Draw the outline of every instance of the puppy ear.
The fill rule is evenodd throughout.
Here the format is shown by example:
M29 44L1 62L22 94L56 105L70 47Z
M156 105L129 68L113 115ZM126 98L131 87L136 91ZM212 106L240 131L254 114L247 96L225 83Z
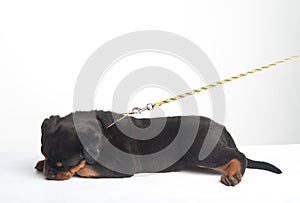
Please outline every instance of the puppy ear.
M96 132L93 133L88 136L83 140L81 140L81 141L83 145L82 153L84 157L88 164L92 164L96 163L99 159L102 146L102 133Z
M84 136L80 136L80 140L82 145L82 153L84 157L88 164L95 164L100 158L100 154L102 147L102 141L104 137L103 128L103 126L101 122L96 118L89 115L91 119L89 125L87 126L83 125L77 132Z

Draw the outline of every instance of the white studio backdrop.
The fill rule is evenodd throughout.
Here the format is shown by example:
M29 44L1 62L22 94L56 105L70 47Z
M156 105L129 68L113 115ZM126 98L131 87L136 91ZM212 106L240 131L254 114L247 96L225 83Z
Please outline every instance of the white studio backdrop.
M77 77L83 65L91 54L101 45L114 38L127 33L143 30L161 30L176 33L194 42L208 55L222 79L268 64L300 53L300 2L296 0L277 1L273 0L258 0L248 1L244 0L178 1L171 0L161 1L113 1L53 1L49 2L35 1L0 1L0 81L1 103L0 151L38 151L40 144L40 126L44 118L54 114L65 115L73 111L73 94ZM299 143L300 87L298 83L300 72L300 59L285 63L274 68L225 85L224 88L226 100L226 119L224 123L238 144L286 144ZM205 84L189 68L179 60L163 54L153 53L142 53L126 58L114 65L113 70L102 82L106 88L98 89L95 96L95 109L111 110L111 97L106 97L117 83L131 71L140 67L153 65L164 67L174 71L186 80L191 89L196 88ZM128 107L140 106L167 97L169 93L158 88L148 88L136 91ZM212 112L209 93L202 93L196 96L200 108L198 114L210 117ZM162 106L166 115L178 115L180 112L175 104Z

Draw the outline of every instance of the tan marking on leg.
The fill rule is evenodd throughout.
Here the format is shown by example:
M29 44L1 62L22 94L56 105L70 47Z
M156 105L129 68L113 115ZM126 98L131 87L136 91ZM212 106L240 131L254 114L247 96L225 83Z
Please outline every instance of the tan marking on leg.
M206 169L211 169L211 168L206 166L200 165L196 165L196 167Z
M65 180L69 179L77 172L82 168L85 166L86 162L86 160L82 160L78 165L70 169L69 171L60 173L56 175L55 180Z
M241 163L240 161L236 159L232 159L226 164L222 166L215 168L215 169L220 171L224 171L224 173L221 178L221 182L226 185L229 186L234 186L238 184L241 180L242 178L241 167Z
M92 177L100 177L100 174L98 173L89 166L87 164L86 166L79 170L76 174L81 177L89 177L87 178Z
M70 169L69 171L74 174L79 171L79 170L85 166L86 162L86 160L82 160L78 165Z
M67 180L71 178L74 174L73 174L69 171L67 172L62 172L57 174L55 178L55 180Z

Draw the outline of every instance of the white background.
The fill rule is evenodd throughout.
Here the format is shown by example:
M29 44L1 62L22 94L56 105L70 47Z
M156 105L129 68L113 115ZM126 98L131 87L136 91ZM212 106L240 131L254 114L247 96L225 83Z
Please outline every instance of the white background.
M198 45L208 56L214 64L221 78L224 78L300 53L300 3L296 0L277 1L273 0L235 1L173 1L159 1L155 0L149 1L62 1L11 1L0 2L0 83L1 103L0 151L35 151L39 154L40 142L40 125L44 118L54 114L65 115L73 110L73 92L77 77L84 63L93 52L104 43L123 34L141 30L162 30L176 33L189 39ZM299 81L300 69L300 60L296 60L281 65L273 69L224 85L226 100L226 116L225 125L239 144L271 144L300 143L299 129L300 101ZM211 116L210 102L204 94L196 97L202 104L198 114ZM172 60L159 56L152 56L156 64L172 69ZM95 108L108 110L110 106L102 95L97 94ZM190 83L191 89L203 85L202 81L189 77L188 71L181 76ZM135 104L143 105L156 100L155 95L146 99L137 95ZM178 110L164 106L167 115L171 115ZM117 83L112 75L107 81ZM130 62L141 60L138 56ZM109 84L105 86L109 93ZM145 59L145 66L150 65ZM183 70L189 68L182 66ZM180 62L176 64L180 67Z
M234 188L228 188L219 183L220 175L211 172L197 173L186 172L161 174L143 174L127 179L109 179L95 180L74 178L63 182L45 181L41 174L37 174L33 168L36 161L42 158L40 151L40 126L44 118L54 114L65 115L73 110L73 93L77 77L83 65L91 54L104 43L123 34L141 30L162 30L176 33L189 39L199 46L208 56L214 64L221 78L226 78L269 63L300 53L300 0L226 0L189 1L163 0L142 1L144 0L73 1L18 1L0 1L0 143L0 180L0 201L5 202L89 202L93 201L112 202L194 202L299 202L298 190L300 167L294 159L299 153L299 145L261 146L241 146L257 144L299 144L300 87L298 83L300 72L300 59L288 62L274 68L225 85L226 107L226 119L224 123L235 139L242 152L252 159L269 161L283 170L284 174L278 175L259 170L247 170L241 184ZM121 78L126 76L127 69L141 66L158 65L176 71L187 81L191 88L202 86L203 82L188 70L186 66L179 61L160 54L141 54L125 59L112 68L120 70L118 75L106 74L104 88L99 86L95 99L95 108L108 110L111 106L110 98L102 95L110 93ZM156 89L156 94L150 94L150 88L139 90L130 102L128 108L165 98L169 94L162 90ZM211 117L212 111L208 92L196 96L200 107L199 114ZM175 103L163 106L166 115L180 114Z

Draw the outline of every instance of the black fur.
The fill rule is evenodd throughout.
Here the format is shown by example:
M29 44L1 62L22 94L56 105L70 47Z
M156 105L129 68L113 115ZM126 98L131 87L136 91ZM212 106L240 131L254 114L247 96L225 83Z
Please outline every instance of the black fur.
M52 116L48 119L45 119L42 125L42 153L47 159L44 164L44 173L48 179L54 179L56 174L60 172L65 171L78 164L81 160L85 159L88 165L104 177L128 177L136 173L147 172L158 172L153 171L138 159L135 155L146 155L161 151L176 139L180 124L184 125L186 140L192 139L188 133L191 126L199 124L199 128L197 134L190 147L179 160L167 168L160 171L162 172L177 171L199 166L211 168L217 168L224 165L233 159L237 159L241 164L241 175L245 172L245 167L267 170L276 173L282 173L279 169L272 165L264 162L257 162L246 158L245 155L238 150L231 136L225 127L205 117L192 116L143 119L139 119L132 117L128 117L117 123L125 128L133 124L139 128L147 128L153 122L162 122L167 119L166 123L162 131L158 135L151 139L145 140L139 140L127 136L115 125L107 129L106 127L115 121L113 118L119 118L123 115L107 111L92 111L88 112L80 112L72 113L62 118L58 116ZM104 137L113 145L120 150L129 154L133 155L131 160L126 162L130 169L130 173L122 173L111 170L97 162L106 151L107 146L103 142ZM212 152L203 160L199 160L198 156L203 143L207 135L210 124L214 130L221 132L221 136ZM111 154L110 161L112 165L121 163L123 161ZM176 149L177 152L185 151L179 143ZM62 162L64 167L56 167L55 162ZM76 118L76 130L73 118ZM129 132L132 134L137 132L133 130ZM196 123L199 118L200 123ZM78 134L81 135L79 140Z

